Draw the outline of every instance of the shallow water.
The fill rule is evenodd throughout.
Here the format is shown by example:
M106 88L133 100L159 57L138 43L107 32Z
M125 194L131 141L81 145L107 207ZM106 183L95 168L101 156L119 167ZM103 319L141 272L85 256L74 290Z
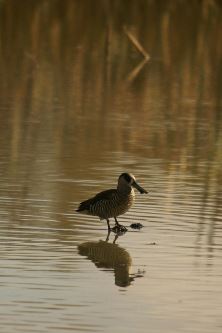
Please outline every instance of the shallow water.
M18 332L148 332L221 332L222 326L222 264L222 194L221 189L222 179L221 164L222 160L221 65L222 47L218 42L221 32L222 12L217 3L191 1L189 8L182 2L130 2L123 20L124 7L116 2L95 2L93 8L88 1L67 1L62 4L56 1L25 2L23 7L10 1L0 1L0 28L1 34L0 71L0 256L1 276L0 331L5 333ZM119 173L131 171L143 187L149 191L148 195L137 194L135 206L118 221L128 227L128 233L118 237L113 233L107 234L106 224L96 218L75 213L78 203L104 189L115 187ZM150 60L145 62L124 33L124 25L137 36L150 55ZM132 230L129 225L138 222L144 226L141 230Z

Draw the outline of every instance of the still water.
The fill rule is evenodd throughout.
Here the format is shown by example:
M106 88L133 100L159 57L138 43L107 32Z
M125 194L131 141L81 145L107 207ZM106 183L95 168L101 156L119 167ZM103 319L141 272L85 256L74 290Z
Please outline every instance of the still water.
M130 1L126 3L118 1L16 1L0 1L0 265L0 331L5 333L24 332L131 332L190 332L213 333L222 331L222 173L221 169L222 157L222 42L222 9L217 1L184 1ZM137 221L145 226L140 231L129 229L125 235L117 237L113 232L108 236L106 225L95 218L74 213L78 203L100 191L115 187L119 174L126 171L132 172L143 187L149 191L148 195L137 194L134 207L118 221L127 226ZM150 58L146 61L124 31L126 27L148 52Z

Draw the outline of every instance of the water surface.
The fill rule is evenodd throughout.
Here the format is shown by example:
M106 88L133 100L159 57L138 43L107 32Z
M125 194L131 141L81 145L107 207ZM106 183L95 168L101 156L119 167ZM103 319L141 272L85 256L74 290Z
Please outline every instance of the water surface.
M0 62L0 256L1 275L0 330L5 333L20 332L152 332L183 332L220 333L222 328L221 312L222 308L222 253L221 222L222 216L221 171L222 153L221 72L222 43L220 43L222 14L219 2L191 1L187 7L186 1L130 1L128 5L119 2L89 1L23 1L18 2L0 0L0 23L1 39ZM108 236L106 225L95 218L74 213L78 203L102 190L115 187L119 174L126 171L132 172L143 187L149 191L148 195L137 194L135 206L118 220L125 226L138 222L145 226L139 231L129 229L125 235L117 237L112 233ZM124 32L125 27L136 36L150 55L149 62L136 50Z

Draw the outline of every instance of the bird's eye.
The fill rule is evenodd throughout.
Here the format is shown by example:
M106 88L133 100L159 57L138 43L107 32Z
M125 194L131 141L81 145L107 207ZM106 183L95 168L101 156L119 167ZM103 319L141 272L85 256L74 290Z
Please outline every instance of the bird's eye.
M131 178L129 174L125 173L124 176L125 180L129 183L131 182Z

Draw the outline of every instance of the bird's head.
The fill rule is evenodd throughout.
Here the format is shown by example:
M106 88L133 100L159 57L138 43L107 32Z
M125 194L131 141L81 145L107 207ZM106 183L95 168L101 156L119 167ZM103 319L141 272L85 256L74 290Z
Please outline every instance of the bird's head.
M132 174L128 173L123 173L119 176L118 183L118 188L129 187L133 187L137 189L141 194L145 193L149 193L139 185L136 181L136 179Z

